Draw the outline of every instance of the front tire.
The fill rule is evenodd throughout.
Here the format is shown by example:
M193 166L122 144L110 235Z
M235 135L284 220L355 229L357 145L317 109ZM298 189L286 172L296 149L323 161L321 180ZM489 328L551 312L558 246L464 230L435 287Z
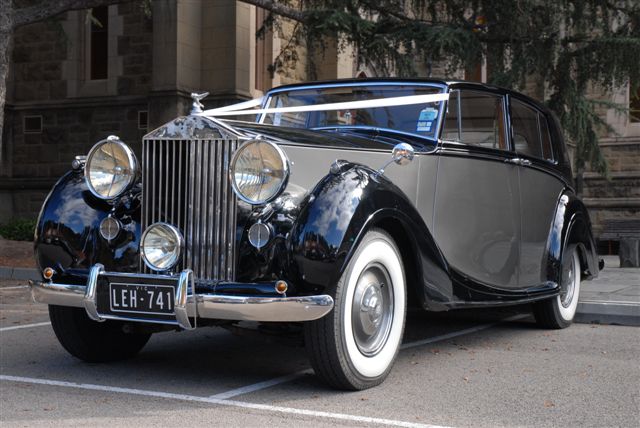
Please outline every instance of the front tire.
M333 311L321 319L305 323L305 342L311 362L316 374L327 383L335 388L349 390L362 390L381 384L389 373L399 349L404 329L406 302L405 277L399 250L391 237L382 230L374 229L366 234L344 273L331 293L335 303Z
M126 359L135 356L145 345L152 334L146 333L126 333L123 329L123 323L116 321L95 322L88 317L84 309L72 307L66 307L49 305L49 313L52 326L57 337L62 346L72 355L86 362L108 362Z
M581 266L577 246L573 244L568 246L563 255L562 263L561 282L559 295L554 298L535 303L533 307L536 321L541 327L555 329L560 329L568 327L573 321L577 308L579 298L581 278Z

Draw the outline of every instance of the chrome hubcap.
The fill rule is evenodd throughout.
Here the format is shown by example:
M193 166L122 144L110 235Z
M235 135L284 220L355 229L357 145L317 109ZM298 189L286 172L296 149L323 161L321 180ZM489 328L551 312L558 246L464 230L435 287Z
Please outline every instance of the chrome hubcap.
M576 267L575 260L572 253L569 263L563 264L562 279L560 294L560 301L563 307L567 308L571 305L575 291L575 287Z
M393 292L389 275L385 268L377 262L367 266L358 279L354 294L351 314L354 338L357 346L362 354L369 356L377 354L384 345L389 335L393 314Z

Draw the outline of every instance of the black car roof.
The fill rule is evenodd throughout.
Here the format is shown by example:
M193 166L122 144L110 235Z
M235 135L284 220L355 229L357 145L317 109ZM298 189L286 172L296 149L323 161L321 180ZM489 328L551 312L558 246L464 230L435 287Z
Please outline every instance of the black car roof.
M520 92L502 87L483 83L456 79L432 78L416 78L377 77L373 78L353 78L343 79L323 80L290 84L279 86L267 91L267 95L271 93L308 87L323 86L357 84L374 83L388 83L392 82L403 83L413 83L422 84L429 83L446 87L457 86L461 86L469 88L475 87L499 92L505 94L513 95L534 105L546 113L551 113L541 102L526 95Z

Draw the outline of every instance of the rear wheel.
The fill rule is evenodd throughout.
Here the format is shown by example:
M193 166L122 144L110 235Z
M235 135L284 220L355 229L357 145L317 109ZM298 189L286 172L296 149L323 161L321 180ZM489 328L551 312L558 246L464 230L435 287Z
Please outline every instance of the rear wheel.
M399 251L391 237L383 230L372 230L366 234L348 266L332 293L335 303L333 311L325 317L305 324L305 342L315 373L331 386L341 389L362 390L379 384L387 377L400 346L404 327L406 298L404 273Z
M57 337L62 346L72 355L87 362L110 362L129 358L135 356L145 345L152 334L146 333L128 333L124 331L124 323L115 321L96 322L88 318L84 309L72 307L66 307L49 305L49 313L52 326Z
M577 246L572 244L568 246L563 256L561 277L560 292L557 297L543 301L534 304L534 313L537 323L541 326L547 328L559 329L568 327L574 319L577 308L580 290L581 274L581 266Z

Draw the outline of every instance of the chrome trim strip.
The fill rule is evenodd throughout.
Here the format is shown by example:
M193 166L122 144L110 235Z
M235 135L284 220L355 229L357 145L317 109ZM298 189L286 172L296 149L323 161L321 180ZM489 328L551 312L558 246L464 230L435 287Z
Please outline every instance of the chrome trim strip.
M156 160L156 145L159 144L158 141L151 141L152 146L151 160L152 165L145 166L150 169L151 181L151 203L156 199L156 176L155 172L156 168L155 166ZM155 217L155 207L156 209L154 202L151 205L150 222L146 225L152 224L156 222Z
M213 241L213 232L215 225L215 206L214 208L215 194L214 196L216 171L213 169L209 175L209 181L207 187L207 207L206 214L208 226L206 240L207 244L206 249L208 261L206 267L205 278L213 278L213 266L215 263L214 253L215 249L215 245ZM209 151L211 163L215 162L217 151L216 152L217 144L210 144Z
M197 248L195 245L194 226L195 214L195 170L197 158L197 140L190 140L189 143L190 147L189 148L189 178L189 198L187 206L189 207L189 215L187 224L189 225L189 259L187 265L189 267L195 266L195 249Z
M228 211L224 204L227 204L229 182L226 176L228 174L229 168L226 167L230 149L228 142L224 142L220 164L220 179L221 188L220 203L223 204L220 208L221 212L221 233L220 240L218 243L219 253L219 277L223 279L227 279L227 268L226 270L227 253L225 249L228 242L226 229L228 221L227 215Z
M97 296L96 292L98 279L99 275L104 272L104 266L98 263L91 268L88 279L85 294L83 300L83 304L89 318L95 321L101 322L105 320L97 313Z

